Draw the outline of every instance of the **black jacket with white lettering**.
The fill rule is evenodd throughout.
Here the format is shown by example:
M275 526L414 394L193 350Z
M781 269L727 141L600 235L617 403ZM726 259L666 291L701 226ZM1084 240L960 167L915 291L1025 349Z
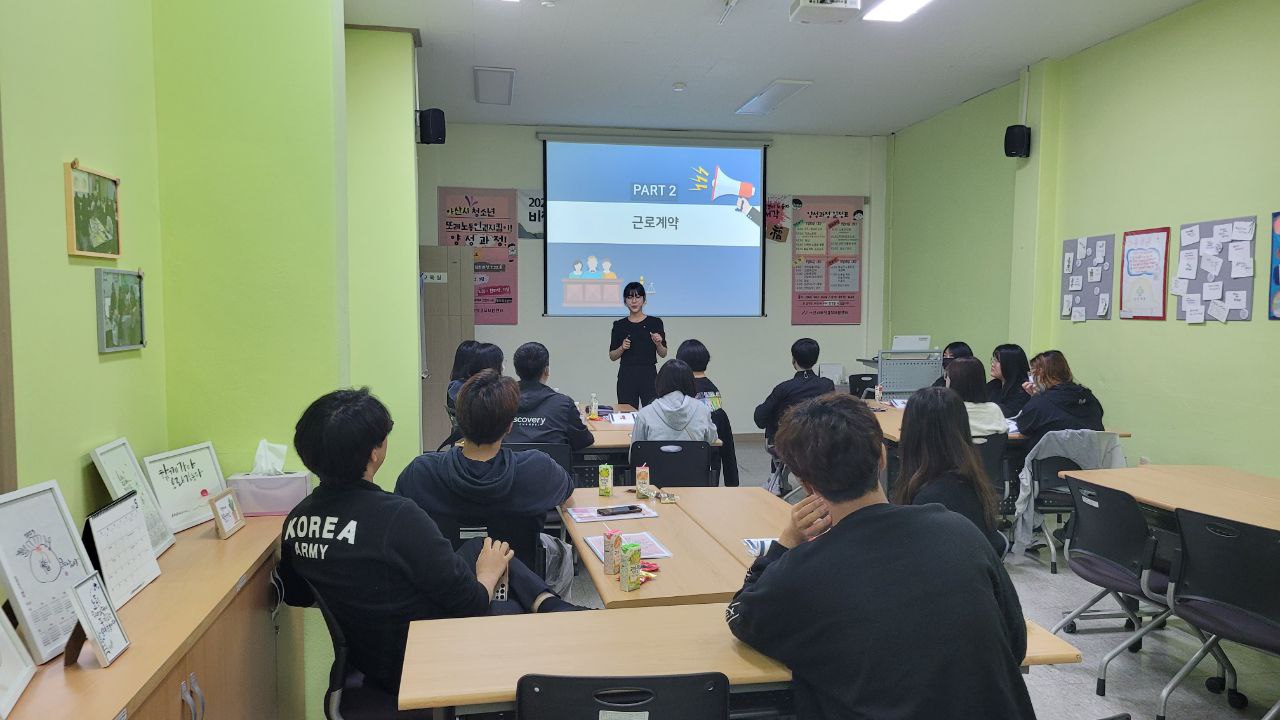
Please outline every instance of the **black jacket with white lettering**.
M576 451L594 444L593 433L586 428L572 399L539 382L521 380L520 385L521 395L517 412L510 432L503 442L510 443L540 443L567 444Z
M486 589L475 579L474 568L457 556L430 517L409 499L385 491L373 483L364 480L346 483L322 482L314 492L297 505L285 520L279 569L288 605L309 606L315 601L302 579L309 581L322 596L345 633L349 648L349 662L374 682L393 692L398 690L408 625L411 620L486 615L490 602Z

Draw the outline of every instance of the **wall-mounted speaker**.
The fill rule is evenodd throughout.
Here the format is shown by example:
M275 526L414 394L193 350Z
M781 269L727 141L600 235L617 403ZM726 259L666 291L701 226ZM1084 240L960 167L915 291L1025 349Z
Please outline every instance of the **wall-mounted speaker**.
M418 144L444 144L446 134L444 110L436 108L418 111Z
M1031 144L1031 129L1025 125L1011 125L1006 128L1004 141L1005 155L1011 157L1026 158L1030 156Z

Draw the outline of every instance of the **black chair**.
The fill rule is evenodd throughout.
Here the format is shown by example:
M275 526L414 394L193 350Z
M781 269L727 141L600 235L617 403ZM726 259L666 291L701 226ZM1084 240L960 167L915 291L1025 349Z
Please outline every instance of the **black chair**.
M1059 478L1059 471L1082 470L1078 464L1064 457L1051 456L1032 461L1032 485L1035 495L1033 503L1035 511L1044 515L1054 514L1061 523L1062 515L1069 515L1073 509L1072 497L1065 480ZM1039 530L1050 550L1051 560L1051 574L1056 574L1058 568L1056 547L1052 533L1043 524Z
M1152 568L1155 555L1156 541L1136 500L1129 493L1067 478L1074 511L1065 555L1068 566L1079 577L1101 588L1099 592L1063 618L1052 630L1054 634L1065 629L1072 633L1076 621L1106 596L1111 596L1120 606L1121 614L1094 614L1089 618L1126 617L1137 631L1105 656L1098 667L1096 693L1105 696L1107 666L1124 650L1139 651L1144 636L1164 623L1171 613L1162 597L1168 586L1168 576ZM1160 607L1160 613L1144 627L1131 602L1122 597L1139 598L1145 596Z
M428 513L438 526L443 536L451 542L456 551L468 539L486 536L507 542L510 546L514 556L541 577L545 577L546 566L545 553L540 536L544 528L545 517L541 515L525 516L502 513L494 513L486 517L458 517Z
M1280 655L1280 531L1260 527L1181 509L1176 509L1181 546L1175 554L1167 596L1173 613L1201 632L1210 634L1200 648L1163 689L1157 719L1163 720L1169 695L1208 654L1214 654L1226 677L1208 677L1205 686L1212 692L1219 693L1226 688L1230 707L1241 709L1248 705L1247 697L1236 690L1236 674L1219 646L1222 639L1253 647L1273 655ZM1264 720L1280 718L1280 701L1264 715Z
M327 626L333 647L334 660L331 666L324 702L324 713L327 720L429 720L432 714L430 710L398 711L398 697L375 686L365 684L363 673L347 667L348 646L344 633L320 593L308 582L307 584Z
M664 720L726 720L729 716L729 681L722 672L696 674L638 677L572 677L525 674L518 682L516 693L516 720L598 720L605 717L660 718Z
M648 464L652 484L662 488L675 487L707 487L713 484L710 463L711 456L710 445L704 441L640 441L631 443L630 460L633 468Z
M863 398L868 390L874 390L877 383L878 376L875 374L857 374L849 376L849 392L856 397Z
M436 452L440 452L446 450L456 444L463 439L462 433L460 429L454 429L438 447L437 446Z
M997 515L1002 519L1012 514L1013 508L1011 494L1011 485L1005 472L1004 456L1008 441L1008 435L1004 433L974 437L972 440L988 481L997 499ZM1006 541L1011 542L1007 536Z

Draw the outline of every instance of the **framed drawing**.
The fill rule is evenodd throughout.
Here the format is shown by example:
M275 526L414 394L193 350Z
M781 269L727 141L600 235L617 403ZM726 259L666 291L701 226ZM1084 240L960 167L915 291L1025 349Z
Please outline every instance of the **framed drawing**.
M92 566L56 481L51 480L0 496L0 576L19 622L20 631L33 658L41 665L62 652L77 622L74 607L69 597L71 589L91 572Z
M1166 296L1167 256L1170 227L1125 232L1123 236L1121 255L1120 319L1139 319L1162 320L1166 317L1165 302Z
M21 694L34 675L36 667L34 662L6 617L0 614L0 719L8 718Z
M101 577L95 572L77 583L70 594L77 614L79 623L101 666L106 667L129 647L130 642L107 595ZM69 657L68 661L76 660Z
M212 519L213 512L208 499L226 490L224 478L211 441L143 458L143 464L149 481L165 519L175 533Z
M120 258L121 252L119 210L119 178L81 167L77 160L64 164L64 182L66 198L67 243L69 255L105 258Z
M136 491L153 551L157 558L175 542L174 535L163 515L151 486L146 482L143 472L127 439L123 437L90 451L90 456L108 489L113 500L119 499L130 492Z
M97 268L95 272L95 291L97 314L98 353L116 352L143 348L146 343L144 317L143 290L143 276L142 272Z
M244 526L246 522L242 509L236 497L234 489L228 489L209 499L209 503L213 512L214 522L219 538L226 539Z

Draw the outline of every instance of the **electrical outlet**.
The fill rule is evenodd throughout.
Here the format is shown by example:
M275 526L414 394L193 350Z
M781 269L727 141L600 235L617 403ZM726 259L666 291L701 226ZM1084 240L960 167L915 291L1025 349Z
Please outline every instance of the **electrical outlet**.
M1139 465L1150 465L1150 459L1146 456L1139 456Z

